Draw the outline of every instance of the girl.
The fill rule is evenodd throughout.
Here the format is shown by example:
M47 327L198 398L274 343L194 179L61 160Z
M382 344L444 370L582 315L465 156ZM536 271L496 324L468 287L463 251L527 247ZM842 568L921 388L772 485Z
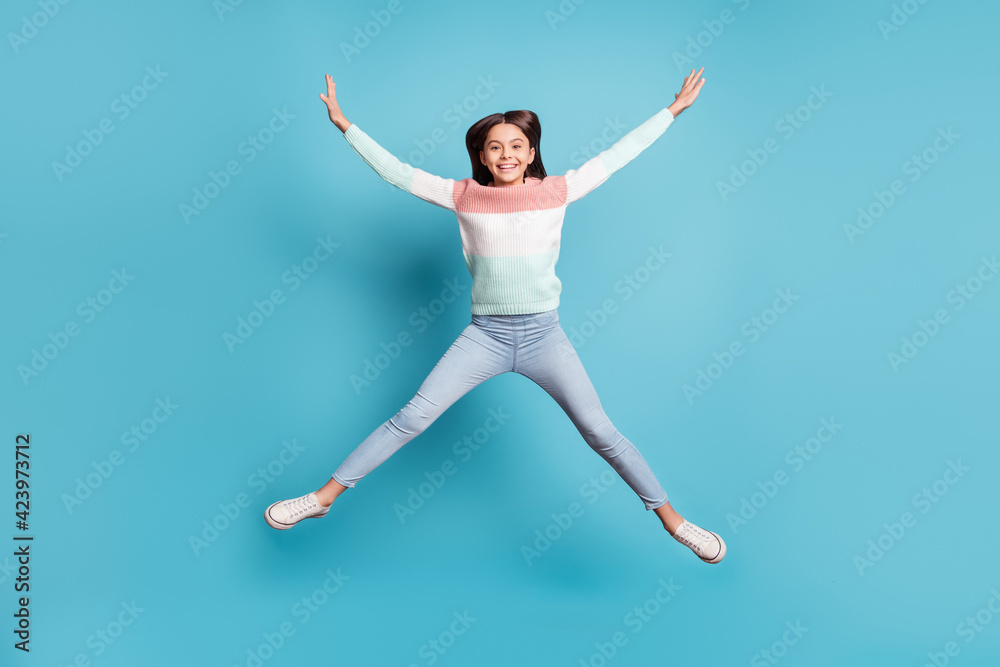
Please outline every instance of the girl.
M323 487L302 497L275 502L264 511L267 523L277 529L289 529L302 519L324 517L336 498L422 432L463 395L489 378L509 371L524 375L542 387L567 414L590 447L600 454L639 496L647 510L655 510L665 529L706 563L720 563L727 550L721 536L684 520L668 503L667 496L642 455L610 422L573 346L559 324L557 308L562 285L554 270L559 254L561 226L567 206L589 193L655 141L682 111L695 101L704 83L702 69L687 76L673 102L589 161L561 176L547 176L540 154L540 126L536 114L526 110L491 114L472 125L465 138L474 176L460 181L438 177L398 160L343 115L336 98L334 81L326 75L327 94L319 96L327 106L330 120L341 130L350 146L389 184L457 214L466 264L473 278L471 321L428 375L414 396L400 411L370 434L346 459Z

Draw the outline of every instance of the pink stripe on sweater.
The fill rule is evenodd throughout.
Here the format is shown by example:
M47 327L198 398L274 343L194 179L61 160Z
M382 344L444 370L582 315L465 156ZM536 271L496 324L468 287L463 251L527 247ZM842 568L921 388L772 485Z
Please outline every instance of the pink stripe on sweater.
M499 214L560 208L566 204L566 185L564 176L558 175L540 179L528 177L524 185L516 186L482 186L472 179L466 179L456 182L454 192L457 212L474 213Z

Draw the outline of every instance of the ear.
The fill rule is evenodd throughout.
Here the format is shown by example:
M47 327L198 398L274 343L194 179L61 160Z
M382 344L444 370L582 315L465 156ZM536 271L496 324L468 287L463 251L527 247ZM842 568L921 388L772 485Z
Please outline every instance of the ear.
M535 148L531 148L529 161L528 162L529 164L533 162L535 155Z

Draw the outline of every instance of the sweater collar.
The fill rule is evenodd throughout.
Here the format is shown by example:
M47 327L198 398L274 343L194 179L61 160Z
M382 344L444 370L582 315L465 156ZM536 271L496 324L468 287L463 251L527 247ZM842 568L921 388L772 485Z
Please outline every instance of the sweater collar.
M542 179L534 177L529 177L525 176L524 179L525 183L521 186L503 186L503 189L511 188L515 188L529 186L535 186L541 183ZM484 187L492 187L496 188L499 186L495 186L495 181L491 181Z

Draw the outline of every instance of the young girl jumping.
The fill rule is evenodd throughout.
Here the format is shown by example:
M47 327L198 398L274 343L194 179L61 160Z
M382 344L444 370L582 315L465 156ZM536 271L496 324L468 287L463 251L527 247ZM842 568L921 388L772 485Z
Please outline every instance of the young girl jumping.
M344 461L325 485L313 493L269 505L265 512L266 522L276 529L289 529L302 519L325 517L334 500L429 426L456 401L482 382L503 373L516 372L536 382L561 406L591 448L601 455L642 500L647 510L654 510L666 531L707 563L720 563L727 550L721 536L686 521L668 504L667 495L640 452L610 421L577 354L560 325L557 310L562 285L555 273L566 206L591 192L650 145L695 101L704 83L702 70L688 74L674 102L622 137L614 145L563 176L547 176L540 154L540 125L536 114L526 109L492 114L474 123L465 136L474 176L460 181L438 177L398 160L342 114L332 78L326 75L327 93L320 95L332 120L358 155L387 182L426 201L454 212L458 219L466 265L472 277L471 322L440 359L408 404L369 435Z

